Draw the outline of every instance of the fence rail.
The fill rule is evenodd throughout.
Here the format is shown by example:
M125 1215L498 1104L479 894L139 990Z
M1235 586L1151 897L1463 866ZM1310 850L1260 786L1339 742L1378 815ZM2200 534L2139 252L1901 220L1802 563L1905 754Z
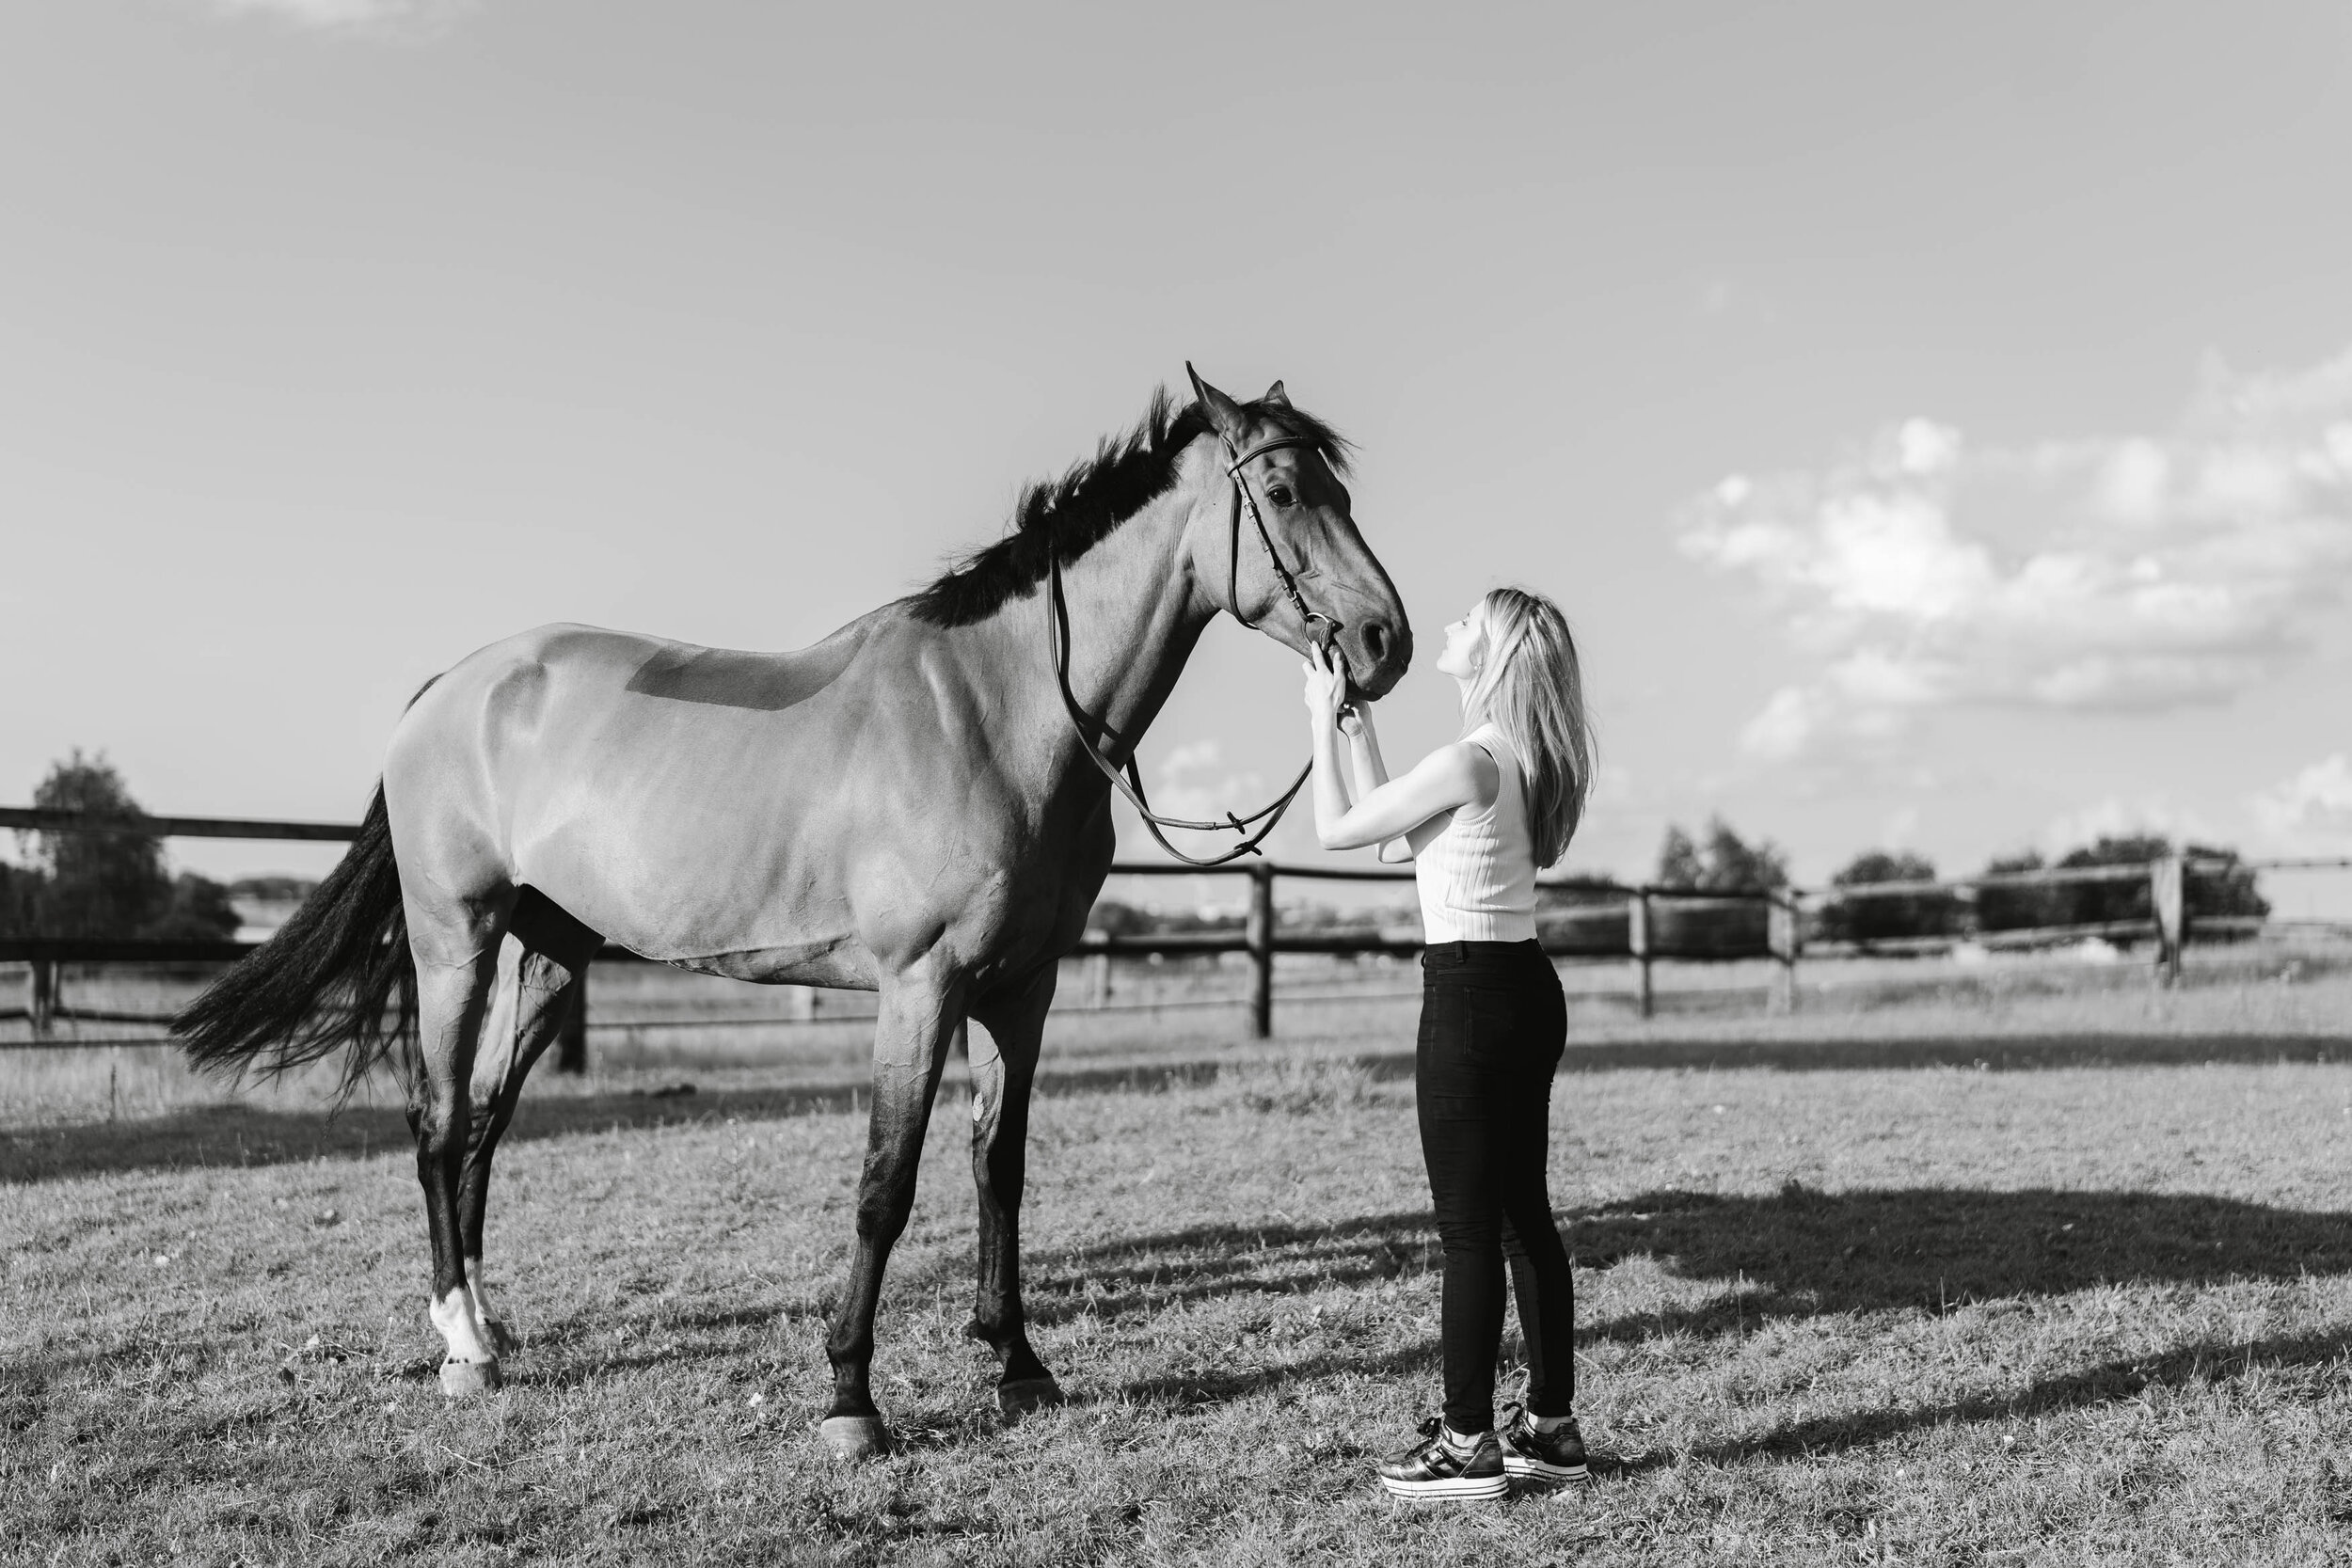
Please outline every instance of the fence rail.
M1643 1017L1654 1011L1653 967L1657 962L1770 959L1778 965L1771 1006L1793 1011L1802 958L1947 949L1952 935L1806 942L1804 911L1892 897L1945 895L1965 904L1986 890L2144 881L2151 893L2149 916L1973 933L1986 948L2023 947L2091 938L2154 939L2159 974L2176 981L2190 933L2240 936L2264 925L2261 917L2189 915L2185 894L2191 877L2219 873L2348 868L2352 856L2239 861L2177 855L2139 864L2052 868L1941 880L1916 880L1775 891L1703 889L1589 879L1538 881L1539 890L1572 895L1575 902L1539 913L1539 940L1554 958L1629 960L1633 967L1634 1001ZM1283 954L1412 956L1423 945L1419 938L1371 926L1281 930L1275 895L1277 879L1401 883L1414 879L1410 869L1283 865L1263 860L1210 869L1156 862L1114 863L1112 874L1124 877L1239 876L1249 879L1249 901L1240 927L1127 934L1089 929L1071 956L1105 961L1114 957L1248 955L1252 968L1248 1005L1253 1035L1266 1038L1273 1031L1275 958ZM21 937L0 939L0 962L25 964L23 1006L0 1006L0 1020L25 1019L34 1038L6 1044L70 1046L87 1042L50 1037L58 1021L166 1024L164 1017L72 1008L60 995L60 966L84 963L214 963L234 961L260 944L241 942ZM139 816L101 818L68 811L0 806L0 828L46 832L103 832L225 839L348 842L358 836L358 825L235 818ZM586 1069L586 987L555 1053L560 1070ZM602 958L649 962L624 948L608 945Z

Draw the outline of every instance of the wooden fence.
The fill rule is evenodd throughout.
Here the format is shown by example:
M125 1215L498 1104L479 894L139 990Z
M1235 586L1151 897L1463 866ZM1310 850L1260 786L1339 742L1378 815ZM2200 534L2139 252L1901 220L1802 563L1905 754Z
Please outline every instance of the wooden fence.
M2145 881L2151 894L2149 917L1979 932L1969 938L1988 948L2024 947L2093 938L2153 941L2159 974L2177 980L2183 946L2193 935L2185 893L2191 877L2223 872L2352 867L2352 858L2246 861L2190 860L2177 855L2143 864L2042 869L1955 879L1775 891L1719 891L1589 880L1539 883L1538 939L1554 958L1630 962L1637 1011L1651 1016L1655 963L1767 959L1777 965L1771 1004L1777 1011L1796 1008L1798 966L1804 958L1947 948L1952 936L1807 942L1807 927L1829 906L1903 896L1977 897L1986 889ZM1249 880L1247 913L1239 928L1114 934L1089 929L1073 955L1093 958L1247 954L1252 969L1247 1006L1253 1036L1273 1033L1275 958L1281 954L1414 956L1421 940L1372 925L1281 929L1275 895L1278 879L1409 884L1409 868L1312 867L1255 861L1207 871L1170 863L1120 863L1117 876L1233 876ZM72 964L227 962L252 951L253 943L33 937L0 939L0 962L25 964L22 1006L0 1006L0 1019L26 1019L32 1038L8 1045L71 1047L93 1042L54 1037L57 1021L162 1024L165 1018L75 1009L59 992L60 966ZM0 830L133 833L159 836L349 842L358 830L344 824L190 817L97 820L76 813L0 806ZM587 1007L585 986L555 1054L560 1070L585 1070ZM2243 934L2264 924L2259 916L2199 916L2194 932L2207 936ZM607 947L603 958L645 962L628 949Z

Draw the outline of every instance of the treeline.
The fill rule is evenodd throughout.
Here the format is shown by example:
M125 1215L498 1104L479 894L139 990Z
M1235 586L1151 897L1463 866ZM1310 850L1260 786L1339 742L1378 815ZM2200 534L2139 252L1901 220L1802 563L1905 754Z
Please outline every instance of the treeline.
M160 835L128 832L30 832L18 835L24 863L0 863L0 934L104 939L223 940L233 936L240 924L229 887L192 872L169 873ZM67 760L54 764L33 797L35 807L107 817L141 818L146 816L104 755L87 756L76 749Z
M1818 940L1867 942L2153 919L2152 894L2146 879L1976 888L1973 899L1953 889L1867 895L1824 903L1816 912L1807 933ZM1677 827L1669 827L1661 846L1656 879L1661 885L1709 891L1781 891L1788 886L1785 853L1766 840L1751 846L1719 817L1697 841ZM2234 849L2191 842L2177 847L2191 860L2222 863L2221 869L2194 871L2185 880L2183 898L2187 916L2265 916L2271 907L2260 895L2255 875ZM2176 853L2175 844L2163 834L2105 835L2049 862L2033 850L1991 860L1985 875L2145 863ZM1830 879L1832 887L1940 880L1935 863L1916 853L1871 850L1858 856Z

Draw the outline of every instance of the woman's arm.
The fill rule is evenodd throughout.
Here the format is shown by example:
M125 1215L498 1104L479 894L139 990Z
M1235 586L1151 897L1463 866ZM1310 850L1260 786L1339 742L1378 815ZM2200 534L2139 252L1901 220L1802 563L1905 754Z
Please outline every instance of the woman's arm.
M1308 663L1306 701L1312 716L1312 781L1318 838L1327 850L1358 847L1401 837L1464 804L1491 800L1500 786L1494 762L1480 748L1459 742L1437 750L1402 778L1383 784L1351 805L1339 754L1338 711L1343 701L1345 677L1317 648Z
M1317 769L1317 832L1326 849L1347 849L1413 836L1424 826L1438 825L1455 809L1491 800L1499 787L1494 763L1480 748L1457 741L1435 751L1404 776L1383 784L1351 806L1326 798L1320 763ZM1330 741L1325 748L1337 752Z
M1351 743L1349 749L1355 782L1351 802L1366 798L1390 782L1369 704L1357 704L1342 715L1339 727ZM1378 857L1383 863L1399 863L1412 861L1416 849L1408 835L1382 842Z

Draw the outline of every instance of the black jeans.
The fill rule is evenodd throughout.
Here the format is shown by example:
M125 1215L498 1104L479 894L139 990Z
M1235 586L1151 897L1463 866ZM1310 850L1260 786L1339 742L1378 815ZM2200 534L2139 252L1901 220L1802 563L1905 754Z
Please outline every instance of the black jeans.
M1549 1091L1565 1043L1565 1006L1557 974L1536 942L1439 942L1423 950L1424 995L1417 1049L1417 1097L1420 1129L1443 1255L1441 1325L1446 1423L1456 1432L1472 1434L1490 1429L1502 1323L1506 1257L1524 1336L1530 1370L1527 1408L1541 1417L1570 1414L1574 1390L1572 1289L1568 1258L1553 1222L1546 1177Z

